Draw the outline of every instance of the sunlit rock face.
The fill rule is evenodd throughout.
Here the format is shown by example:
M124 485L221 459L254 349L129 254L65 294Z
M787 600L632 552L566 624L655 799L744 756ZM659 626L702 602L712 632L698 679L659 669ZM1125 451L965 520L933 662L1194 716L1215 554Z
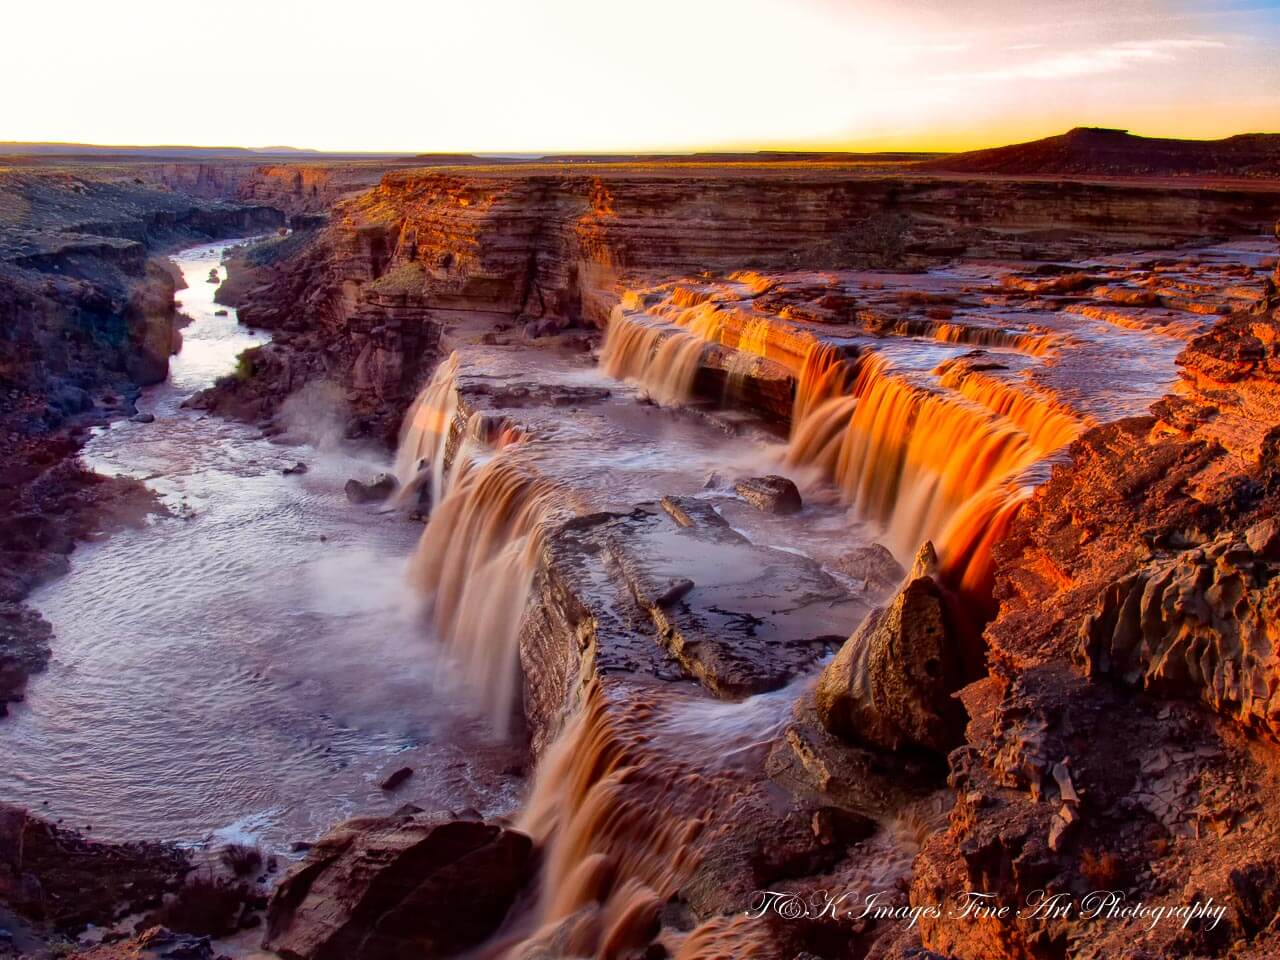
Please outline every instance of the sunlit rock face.
M299 382L322 375L343 384L360 427L401 439L401 492L429 490L431 510L416 566L436 632L496 721L524 730L542 767L521 825L543 851L545 874L499 955L605 955L662 946L674 956L747 955L758 939L785 957L827 936L966 957L1056 956L1084 936L1101 956L1123 953L1112 928L927 918L908 931L742 927L742 896L769 883L875 883L902 907L947 901L957 890L990 890L1015 903L1049 883L1079 891L1115 883L1154 897L1214 890L1243 902L1265 886L1266 865L1248 841L1272 830L1272 764L1257 762L1237 720L1266 733L1269 717L1267 650L1270 561L1245 562L1229 547L1267 518L1274 458L1273 319L1262 313L1272 245L1203 243L1193 252L1113 253L1235 231L1256 232L1267 197L1131 187L805 176L686 174L632 170L399 173L337 210L332 224L270 271L241 314L278 332L245 389L260 416ZM764 513L742 499L739 483L782 471L796 476L800 510ZM743 463L691 424L761 441L762 462ZM1240 612L1235 581L1246 586L1248 644L1237 652L1212 619ZM926 539L936 543L939 566L894 582ZM853 543L823 544L810 525L835 514ZM824 690L792 689L842 646ZM1230 935L1253 939L1261 928L1241 906ZM1135 634L1124 614L1135 601L1146 619ZM1220 944L1198 930L1192 946L1208 954Z
M1184 374L1176 390L1154 406L1151 414L1091 429L1072 446L1072 458L1031 498L996 553L999 613L986 632L993 675L962 693L971 716L965 748L951 756L958 801L948 829L928 841L916 866L912 897L919 903L978 884L1018 900L1045 886L1070 891L1124 889L1127 899L1186 903L1212 896L1225 910L1220 923L1150 930L1141 941L1147 955L1213 954L1229 944L1259 957L1274 952L1274 865L1280 815L1273 798L1280 764L1274 745L1277 674L1276 512L1277 477L1277 315L1265 297L1252 309L1240 309L1190 341L1177 359ZM1125 931L1033 916L963 925L947 918L925 920L921 939L932 948L964 958L1035 956L1038 944L1071 938L1075 949L1105 955L1132 950Z
M888 750L909 746L945 752L959 742L964 713L951 695L962 685L964 651L959 631L951 622L955 611L938 580L937 560L931 544L924 544L903 585L888 606L871 613L820 676L815 691L816 708L825 727L833 733Z

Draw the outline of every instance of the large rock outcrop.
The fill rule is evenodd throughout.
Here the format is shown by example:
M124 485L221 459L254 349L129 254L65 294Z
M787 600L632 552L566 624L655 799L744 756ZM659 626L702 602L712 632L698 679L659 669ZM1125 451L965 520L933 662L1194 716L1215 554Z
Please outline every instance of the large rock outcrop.
M1240 536L1229 532L1210 543L1165 559L1155 559L1109 586L1093 614L1081 624L1078 654L1087 675L1114 675L1157 696L1196 698L1237 721L1280 739L1280 627L1275 618L1280 609L1280 530L1274 518L1259 523Z
M965 890L991 894L998 903L1023 906L1047 890L1077 905L1066 915L1041 910L962 919L949 915L922 917L919 939L928 948L966 960L1037 957L1272 956L1277 952L1275 878L1280 859L1280 753L1276 747L1274 693L1280 681L1275 628L1280 600L1274 585L1280 429L1280 319L1267 302L1224 318L1182 352L1183 388L1155 405L1153 415L1093 428L1073 444L1071 464L1059 467L1030 501L997 551L999 614L985 632L993 673L961 693L970 716L965 745L951 754L951 781L957 800L947 829L928 839L915 866L912 903L941 903ZM1118 891L1126 905L1217 906L1220 914L1144 924L1089 921L1078 907L1092 891Z
M533 864L531 839L515 831L489 823L413 815L405 817L359 818L342 823L310 849L305 861L291 870L279 884L268 907L267 947L288 960L408 960L425 956L445 957L459 954L492 934L531 875Z
M959 742L964 726L964 712L953 696L964 676L959 643L947 607L946 589L938 582L937 559L931 544L924 543L902 587L887 606L871 612L820 676L814 694L819 717L828 730L844 738L887 750L916 747L944 753Z

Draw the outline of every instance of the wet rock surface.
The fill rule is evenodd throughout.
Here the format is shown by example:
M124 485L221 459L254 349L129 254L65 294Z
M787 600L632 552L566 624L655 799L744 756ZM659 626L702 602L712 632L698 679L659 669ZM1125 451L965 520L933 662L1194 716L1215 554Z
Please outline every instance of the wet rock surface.
M344 488L345 495L351 502L359 504L379 502L384 501L396 491L398 485L394 477L388 474L381 474L371 482L365 483L355 479L348 480Z
M863 583L866 591L873 595L883 595L898 585L906 573L887 549L879 544L873 544L867 547L860 548L842 556L836 562L836 566L839 571Z
M372 960L390 957L456 956L493 933L532 871L532 845L529 838L515 831L479 821L452 821L415 814L406 817L362 818L341 824L309 850L305 860L283 877L268 907L266 944L287 960Z
M870 613L818 679L815 698L819 718L828 730L844 738L891 751L910 746L945 753L961 740L965 714L953 695L963 683L962 648L954 627L950 624L944 587L938 581L937 561L931 544L925 543L902 587L887 606Z
M771 475L765 477L744 479L737 482L734 488L739 495L758 509L771 513L788 514L800 512L802 505L802 500L795 483L784 477Z

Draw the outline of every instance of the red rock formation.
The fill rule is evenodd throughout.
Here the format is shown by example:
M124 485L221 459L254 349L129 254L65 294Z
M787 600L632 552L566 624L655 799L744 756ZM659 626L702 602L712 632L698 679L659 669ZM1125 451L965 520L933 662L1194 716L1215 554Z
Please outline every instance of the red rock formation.
M815 691L815 705L825 728L849 740L892 751L907 746L945 752L958 743L965 716L952 696L964 680L963 647L959 630L951 624L954 602L938 582L937 560L931 544L925 543L903 586L887 607L871 612L820 676Z
M998 551L999 615L987 630L992 676L966 690L969 745L953 753L951 779L958 801L948 829L928 841L916 865L912 902L933 904L966 889L991 893L1005 904L1024 905L1041 890L1079 899L1093 890L1122 890L1127 900L1183 906L1212 897L1225 911L1222 919L1144 927L1035 914L963 921L946 916L921 922L924 945L960 958L1118 955L1138 957L1214 955L1232 945L1237 956L1268 956L1275 952L1276 873L1280 863L1280 809L1274 800L1280 760L1275 743L1250 739L1246 728L1275 737L1274 691L1280 683L1275 624L1280 605L1274 559L1280 425L1280 317L1267 308L1231 316L1191 343L1178 360L1186 373L1182 390L1156 405L1154 414L1092 429L1072 445L1072 464L1058 468L1028 504Z
M525 835L488 823L413 815L405 817L359 818L340 825L309 850L306 860L291 870L276 889L268 914L267 945L286 960L370 960L417 956L446 957L460 954L493 933L531 872L531 842Z

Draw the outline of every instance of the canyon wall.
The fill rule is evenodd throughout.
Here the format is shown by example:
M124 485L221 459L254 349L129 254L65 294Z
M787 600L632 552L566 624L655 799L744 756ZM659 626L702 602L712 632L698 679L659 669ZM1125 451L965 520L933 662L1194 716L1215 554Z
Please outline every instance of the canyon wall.
M274 208L198 200L86 174L46 173L0 173L0 397L0 459L3 463L0 504L0 707L19 693L26 675L47 657L48 626L20 602L34 584L63 571L76 538L100 527L112 501L134 499L140 488L94 476L78 465L74 455L88 425L129 414L140 387L163 380L176 343L175 278L168 263L156 255L177 246L222 237L261 233L281 225L284 217Z
M390 164L378 161L272 163L225 161L181 161L131 165L127 170L145 183L165 188L183 196L271 207L282 211L299 223L323 218L339 199L365 190L376 184Z
M331 222L307 247L262 268L238 302L244 322L276 331L276 343L255 355L256 378L227 387L220 408L252 417L269 412L306 377L321 375L345 385L362 429L392 439L399 417L437 359L431 348L443 328L470 321L499 332L515 328L534 338L573 328L603 329L625 290L661 278L750 270L777 271L885 267L917 269L954 257L1044 260L1087 257L1127 249L1163 249L1194 240L1260 232L1280 211L1280 192L1265 187L1230 189L1030 181L964 180L917 176L880 177L823 168L692 165L655 166L602 164L587 169L543 165L392 172L370 191L338 205Z

